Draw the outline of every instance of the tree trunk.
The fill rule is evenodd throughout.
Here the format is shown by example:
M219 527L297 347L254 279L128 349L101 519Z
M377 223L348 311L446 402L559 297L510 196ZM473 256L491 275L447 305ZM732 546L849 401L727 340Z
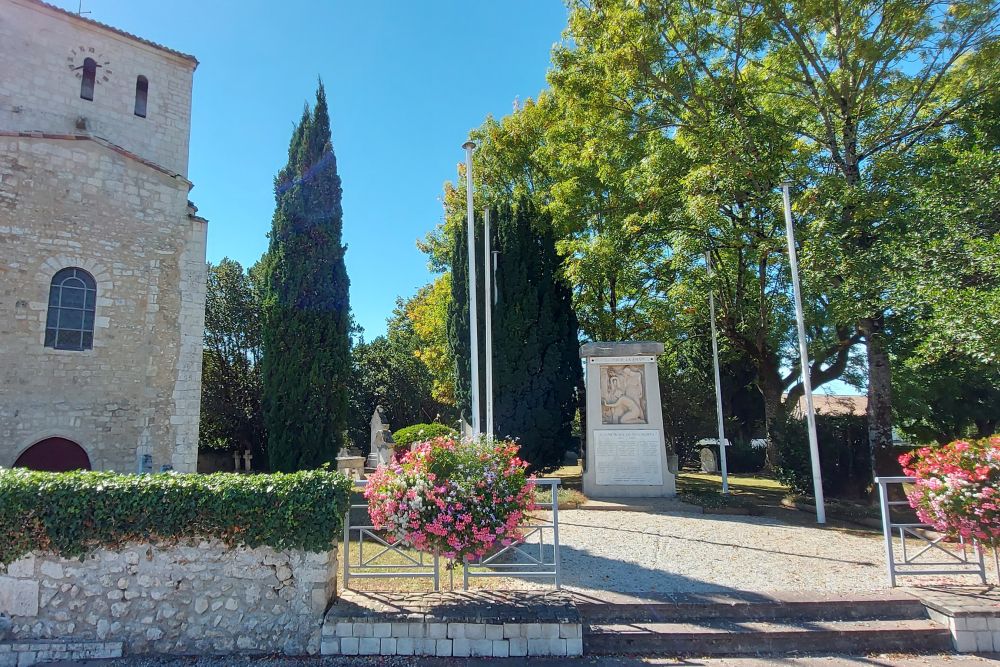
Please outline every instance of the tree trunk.
M767 363L761 363L758 371L759 375L758 384L764 400L765 418L765 426L767 437L767 443L765 469L771 471L780 462L777 443L774 434L781 426L780 422L785 418L785 409L782 403L782 386L778 369Z
M858 325L864 335L866 344L868 372L867 415L873 470L876 475L901 475L901 467L894 454L892 443L891 386L891 373L888 354L885 347L884 328L884 316L880 314L875 317L862 319Z

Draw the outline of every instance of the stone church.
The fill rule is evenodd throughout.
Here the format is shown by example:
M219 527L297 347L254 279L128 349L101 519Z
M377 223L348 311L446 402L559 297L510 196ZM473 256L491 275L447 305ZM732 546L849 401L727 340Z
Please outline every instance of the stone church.
M0 467L20 466L50 470L86 468L129 472L167 469L194 472L197 461L205 291L206 224L187 197L193 184L187 179L192 86L195 58L37 0L0 0Z

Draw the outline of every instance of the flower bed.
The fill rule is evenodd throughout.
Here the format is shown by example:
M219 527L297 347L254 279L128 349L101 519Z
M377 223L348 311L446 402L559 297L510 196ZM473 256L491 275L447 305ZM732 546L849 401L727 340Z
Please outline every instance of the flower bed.
M488 442L484 439L468 442L445 436L417 444L398 460L379 468L368 478L365 492L373 527L386 531L388 540L424 552L441 556L453 562L479 559L494 549L523 539L520 526L526 512L534 509L534 486L526 473L527 464L517 457L518 445L507 441Z
M935 529L950 536L976 540L989 544L1000 543L1000 436L981 440L960 440L935 448L925 447L899 458L906 474L916 478L916 484L908 494L909 501L921 521L931 524Z

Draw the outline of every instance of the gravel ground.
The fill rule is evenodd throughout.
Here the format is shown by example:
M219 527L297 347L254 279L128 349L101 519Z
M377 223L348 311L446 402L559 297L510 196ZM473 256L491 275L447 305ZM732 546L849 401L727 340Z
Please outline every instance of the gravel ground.
M618 592L699 592L737 590L755 592L805 590L820 592L860 592L886 588L883 543L880 535L864 531L792 525L771 517L725 516L608 511L566 510L560 512L560 538L564 587L591 592L606 590Z

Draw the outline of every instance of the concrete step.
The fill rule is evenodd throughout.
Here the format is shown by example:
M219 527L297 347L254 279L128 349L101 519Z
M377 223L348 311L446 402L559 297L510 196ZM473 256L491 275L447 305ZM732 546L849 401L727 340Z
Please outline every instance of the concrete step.
M761 621L710 619L699 623L665 622L643 622L587 625L584 629L584 653L592 655L631 653L646 655L667 655L690 656L807 653L826 654L864 654L876 652L934 653L952 650L952 641L948 629L927 619L824 621L792 619Z
M926 607L916 597L887 594L867 597L861 596L813 598L775 597L744 595L672 595L667 599L630 599L623 596L613 601L577 599L577 607L583 620L590 623L647 621L670 622L710 619L734 619L757 620L792 619L808 620L927 619Z

